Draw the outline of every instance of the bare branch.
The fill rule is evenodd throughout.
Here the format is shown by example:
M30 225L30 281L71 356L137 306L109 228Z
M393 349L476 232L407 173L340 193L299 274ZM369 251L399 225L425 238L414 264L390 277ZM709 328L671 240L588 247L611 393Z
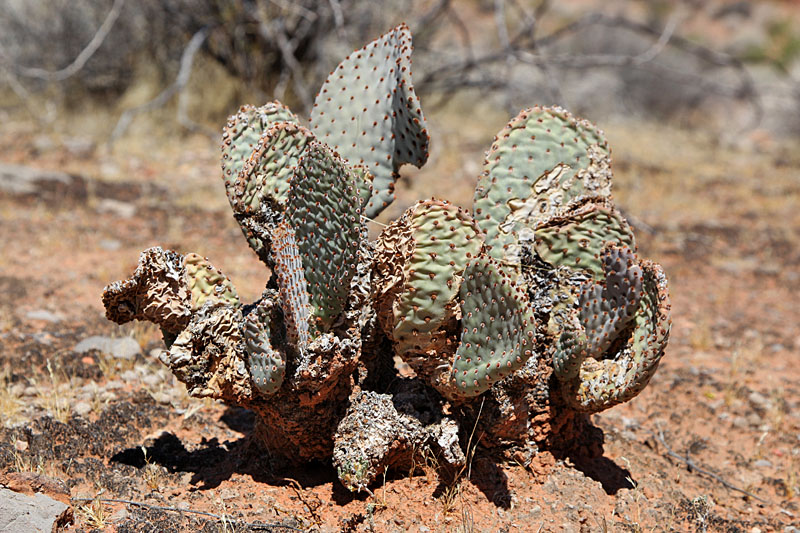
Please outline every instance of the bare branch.
M146 103L140 106L126 110L121 116L116 125L109 139L109 144L114 142L118 138L123 135L136 115L145 112L161 107L167 103L175 94L181 92L188 82L190 76L195 55L202 45L207 36L207 30L204 28L195 33L184 50L182 55L178 74L174 82L153 99Z
M31 78L36 78L48 81L63 81L73 76L80 71L94 54L100 47L110 32L118 18L126 0L115 0L110 11L101 25L93 37L84 49L79 54L71 64L57 71L49 71L44 69L33 67L16 67L15 69L18 75Z
M192 514L207 517L220 522L226 522L233 525L257 530L262 529L272 530L275 528L301 532L303 530L287 525L272 523L252 523L234 519L224 516L202 511L155 505L131 500L107 498L71 498L71 502L79 503L77 502L85 503L98 501L102 503L118 503L153 510Z

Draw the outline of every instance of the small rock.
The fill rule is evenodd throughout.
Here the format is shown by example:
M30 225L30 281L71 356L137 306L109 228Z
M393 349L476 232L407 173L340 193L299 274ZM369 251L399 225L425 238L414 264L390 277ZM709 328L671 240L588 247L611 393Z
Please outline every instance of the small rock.
M98 242L98 246L102 249L106 251L116 251L120 249L122 245L120 241L115 239L103 239Z
M38 135L33 139L31 144L35 152L39 154L52 150L55 146L53 139L48 135L42 134L43 135Z
M53 323L57 323L64 319L61 315L47 310L39 309L41 310L33 310L26 313L26 318L33 320L39 320L48 322Z
M120 218L127 219L132 218L135 214L137 209L135 205L128 202L125 202L108 198L103 198L98 203L96 209L99 213L109 213L115 215Z
M761 394L753 390L748 397L750 403L754 406L765 410L769 408L770 404L769 400Z
M71 521L71 508L67 505L41 493L29 496L15 492L5 488L0 488L0 531L7 533L49 533Z
M94 349L111 355L116 358L128 360L132 359L141 352L140 346L135 340L130 337L113 338L104 336L92 336L83 340L72 349L78 353L84 353Z
M86 159L91 156L95 149L95 143L92 139L85 137L75 137L71 138L63 139L63 144L66 149L73 157Z
M123 372L122 372L120 376L120 378L124 381L129 383L138 380L138 375L136 371L132 370L127 370Z
M768 468L772 466L771 462L765 459L761 459L759 460L758 460L753 463L755 467L762 468Z
M143 383L152 388L163 382L163 379L159 375L153 374L148 374L142 378Z
M19 165L0 163L0 193L30 197L47 202L62 204L66 201L85 201L88 193L86 183L83 178L56 171L50 171Z
M92 410L91 405L87 402L83 401L79 401L72 406L72 411L76 414L81 416L85 416L89 414Z

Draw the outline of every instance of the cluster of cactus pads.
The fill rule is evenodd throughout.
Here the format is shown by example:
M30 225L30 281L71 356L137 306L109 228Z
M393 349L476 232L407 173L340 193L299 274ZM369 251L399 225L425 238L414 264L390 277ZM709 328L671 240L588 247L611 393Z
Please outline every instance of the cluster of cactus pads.
M635 397L651 379L663 354L671 326L667 281L659 264L637 258L633 231L611 201L611 155L601 130L557 107L535 107L521 112L496 136L479 178L472 212L436 199L420 201L384 229L376 241L368 241L367 223L392 201L400 165L426 163L429 136L411 80L410 31L403 24L354 53L333 71L316 98L309 128L281 103L242 107L223 130L222 176L234 215L251 247L272 273L259 301L243 305L229 279L202 257L154 248L145 251L132 278L108 285L102 299L112 321L148 320L161 326L167 348L161 358L194 396L215 398L252 409L258 416L253 438L273 456L295 461L332 460L343 483L352 490L361 490L388 468L410 464L424 450L444 467L460 468L465 462L464 446L473 434L479 445L529 458L541 449L568 450L580 436L589 415Z

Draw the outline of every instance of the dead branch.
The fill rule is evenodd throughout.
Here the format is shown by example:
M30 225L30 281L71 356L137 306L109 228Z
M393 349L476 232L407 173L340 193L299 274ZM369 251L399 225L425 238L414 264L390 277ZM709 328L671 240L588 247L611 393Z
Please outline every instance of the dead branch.
M78 502L85 503L97 501L103 503L118 503L148 509L168 512L187 513L211 518L218 522L225 522L237 526L258 530L266 530L283 529L301 532L305 530L287 525L274 523L252 522L248 522L240 520L232 519L226 516L196 510L162 506L129 500L121 499L99 498L71 498L71 502Z
M126 110L119 119L109 139L109 144L113 143L116 139L123 135L136 115L162 107L176 94L181 92L185 87L189 79L195 55L202 45L206 38L208 31L204 28L196 32L190 40L183 52L180 63L178 74L174 82L153 99L146 103L140 106Z
M41 68L33 67L11 66L17 74L24 77L35 78L48 81L63 81L77 74L100 47L110 32L118 18L126 0L115 0L110 11L93 37L83 50L79 54L71 64L57 71L49 71ZM4 61L9 61L8 57Z
M665 441L661 428L658 428L658 434L652 431L649 432L664 446L668 456L673 458L687 465L691 471L695 471L713 479L729 489L742 493L751 498L766 504L772 503L760 497L727 481L720 476L698 466L691 458L682 456L674 452Z
M505 25L504 0L496 0L495 5L495 21L501 46L477 57L468 49L462 58L439 66L422 77L416 84L418 92L429 93L442 92L448 96L464 88L501 89L510 87L506 72L510 59L541 68L552 92L563 102L555 76L550 71L552 66L571 69L626 68L644 70L675 83L699 87L712 94L748 101L753 109L752 123L747 126L752 128L762 119L763 111L760 97L750 74L738 58L696 43L678 34L679 18L673 15L661 29L620 16L608 16L602 13L590 13L543 36L536 36L536 21L546 3L537 14L530 15L513 0L508 1L521 13L522 25L512 37ZM615 30L621 29L653 38L652 44L645 50L635 54L549 54L545 52L547 48L592 26L603 26ZM717 69L732 69L739 81L734 85L716 80L706 72L699 73L671 68L654 60L668 48L674 48Z

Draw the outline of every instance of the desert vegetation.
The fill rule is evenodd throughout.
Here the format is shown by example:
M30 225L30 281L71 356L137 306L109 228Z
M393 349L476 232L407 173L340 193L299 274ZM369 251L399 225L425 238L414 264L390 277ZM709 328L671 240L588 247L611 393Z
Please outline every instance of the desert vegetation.
M797 314L797 206L795 7L786 2L689 4L406 1L381 10L365 2L112 1L104 2L9 2L0 9L0 206L4 252L0 257L0 482L3 501L18 509L37 493L50 497L51 522L63 530L154 531L607 531L792 531L798 521Z

